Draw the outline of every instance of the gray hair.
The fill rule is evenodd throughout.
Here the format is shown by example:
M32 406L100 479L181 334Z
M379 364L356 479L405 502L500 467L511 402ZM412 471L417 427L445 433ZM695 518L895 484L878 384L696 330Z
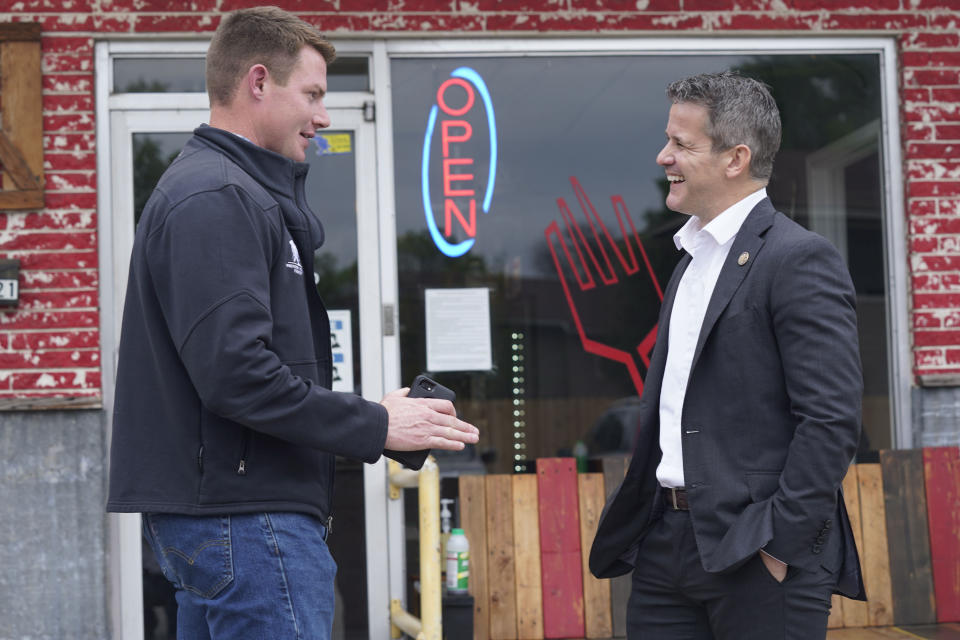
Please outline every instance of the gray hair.
M740 144L746 144L751 150L750 174L754 179L767 181L772 174L774 159L781 143L781 122L778 108L766 85L756 80L739 75L735 72L727 71L721 73L701 74L673 82L667 87L666 96L674 103L693 103L705 107L708 112L707 134L711 139L713 152L721 152Z

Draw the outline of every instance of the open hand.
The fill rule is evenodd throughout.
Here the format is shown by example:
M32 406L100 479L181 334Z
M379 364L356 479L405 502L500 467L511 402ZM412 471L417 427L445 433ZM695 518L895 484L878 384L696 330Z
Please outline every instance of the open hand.
M427 449L462 450L468 442L472 444L478 442L479 432L476 427L457 418L454 406L449 400L430 398L408 398L409 387L389 392L380 402L386 408L389 416L387 438L384 448L399 451L415 451Z

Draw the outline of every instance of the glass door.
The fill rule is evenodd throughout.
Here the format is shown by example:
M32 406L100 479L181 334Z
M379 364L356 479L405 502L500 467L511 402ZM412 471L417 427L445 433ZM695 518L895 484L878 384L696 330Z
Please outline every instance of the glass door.
M335 372L333 389L357 393L376 400L382 396L382 364L379 315L380 300L378 235L373 123L364 120L361 108L329 108L334 128L317 133L306 155L311 168L306 185L307 200L325 228L326 243L315 255L315 281L331 317ZM103 311L117 330L105 332L105 340L111 340L110 363L115 373L117 345L134 230L144 206L157 181L200 123L208 121L207 109L150 110L128 109L110 111L110 168L111 214L110 235L100 239L112 253L112 308ZM383 510L365 503L365 489L383 470L340 458L337 463L333 534L328 541L338 565L337 606L333 637L345 640L368 638L369 619L368 584L386 580L367 566L382 566L378 559L383 547L369 550L365 532L385 529L382 519ZM120 588L123 593L142 592L142 598L124 604L124 638L142 628L146 640L176 638L176 606L171 588L140 538L138 514L119 516L112 546L120 561Z

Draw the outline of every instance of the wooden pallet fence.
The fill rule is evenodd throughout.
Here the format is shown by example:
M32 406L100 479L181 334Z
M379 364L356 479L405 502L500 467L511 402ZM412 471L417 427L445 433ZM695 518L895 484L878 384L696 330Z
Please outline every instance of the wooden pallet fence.
M489 603L489 632L491 640L512 640L517 637L516 587L512 481L510 475L487 475L486 479L487 529L487 583Z
M884 501L893 605L893 617L897 625L917 625L933 623L936 619L924 482L923 452L919 450L881 451L880 460L884 490Z
M862 560L863 541L858 466L850 466L842 484L845 503L851 525L856 546L861 556L861 567L864 573L864 580L866 575ZM834 596L834 602L842 602L843 627L865 627L868 623L867 603Z
M574 458L543 458L537 460L542 576L542 584L545 638L583 638L585 634L584 620L577 476Z
M614 638L626 638L626 610L631 588L631 577L629 573L609 580L611 593L611 614ZM608 456L603 458L601 463L604 480L605 499L609 499L622 483L630 463L630 458L625 456Z
M541 556L539 524L537 476L530 474L520 474L512 477L513 489L513 522L516 559L515 563L516 585L517 635L518 640L539 640L543 638L543 611L541 569Z
M860 500L863 546L861 552L861 562L863 566L865 587L868 595L867 608L868 626L888 626L893 624L893 614L892 591L890 582L889 557L886 533L886 519L884 505L882 475L879 463L858 464L858 480L860 491Z
M540 640L552 638L623 638L630 583L629 575L613 580L595 580L588 571L588 555L604 503L622 482L629 460L612 457L601 461L602 473L577 474L574 459L556 458L537 460L537 474L471 476L460 477L460 518L471 545L471 592L475 598L475 640ZM843 497L859 552L868 602L862 602L834 596L828 625L832 638L870 627L879 633L889 626L960 622L960 450L955 447L880 452L880 462L851 465L842 483Z
M458 480L460 523L470 544L470 564L469 593L474 597L474 639L485 640L489 639L489 611L487 581L487 556L486 523L487 517L485 476L463 475Z
M609 580L599 580L590 573L588 564L589 554L605 501L603 474L597 473L582 473L577 476L578 484L581 550L584 600L584 617L586 638L611 638L613 633L611 614L611 594Z
M924 448L924 470L927 498L931 553L933 560L932 569L938 622L960 622L960 452L957 447Z

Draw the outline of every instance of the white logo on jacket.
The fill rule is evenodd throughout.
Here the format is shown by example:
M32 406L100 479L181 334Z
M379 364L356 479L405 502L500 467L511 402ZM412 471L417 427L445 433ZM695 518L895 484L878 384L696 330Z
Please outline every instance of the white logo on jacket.
M291 252L291 260L286 263L287 267L292 269L297 275L303 275L303 270L298 250L293 240L289 241Z

